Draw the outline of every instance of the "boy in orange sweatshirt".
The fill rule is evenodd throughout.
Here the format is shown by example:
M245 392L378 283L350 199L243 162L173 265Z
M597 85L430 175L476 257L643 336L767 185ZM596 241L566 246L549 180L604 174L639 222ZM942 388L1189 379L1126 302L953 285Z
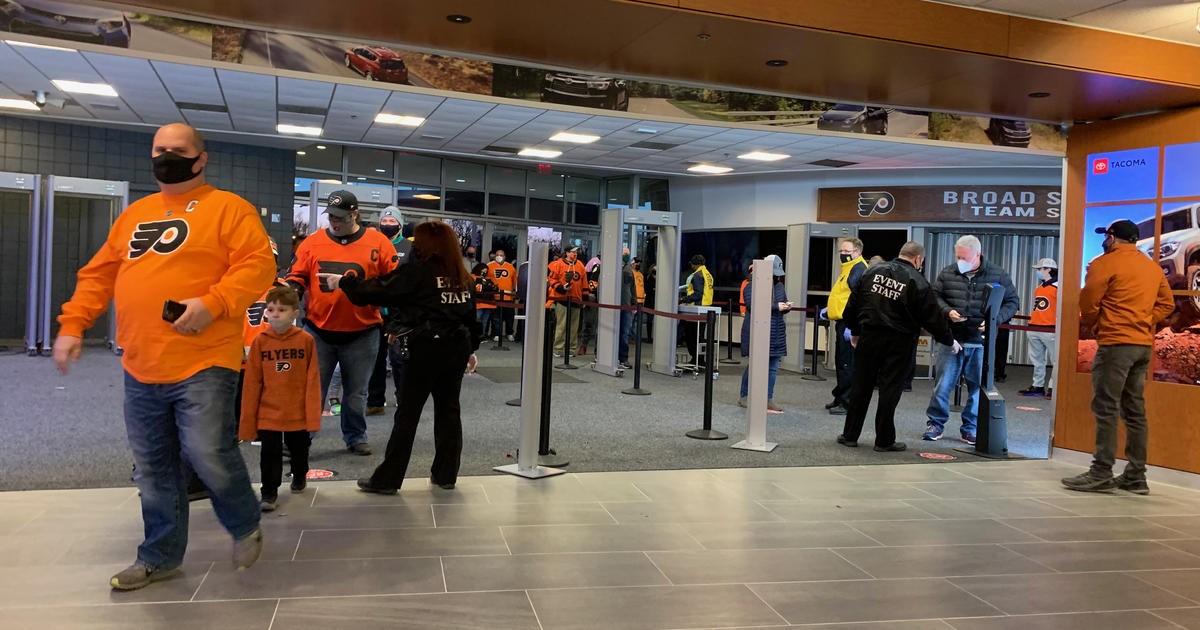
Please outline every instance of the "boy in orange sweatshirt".
M312 336L294 324L299 312L299 295L290 287L277 287L267 292L264 319L270 324L252 342L245 366L239 437L244 440L260 439L261 507L264 513L276 509L282 474L282 449L285 441L289 449L292 476L291 491L295 494L302 493L306 486L310 433L320 430L321 408L319 372L315 343Z

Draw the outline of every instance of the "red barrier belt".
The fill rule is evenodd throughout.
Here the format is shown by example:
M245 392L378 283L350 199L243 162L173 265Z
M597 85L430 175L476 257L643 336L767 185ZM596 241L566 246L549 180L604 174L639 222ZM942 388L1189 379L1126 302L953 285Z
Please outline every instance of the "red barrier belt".
M1039 332L1055 332L1056 328L1055 326L1025 325L1003 324L999 328L1011 330L1021 330Z

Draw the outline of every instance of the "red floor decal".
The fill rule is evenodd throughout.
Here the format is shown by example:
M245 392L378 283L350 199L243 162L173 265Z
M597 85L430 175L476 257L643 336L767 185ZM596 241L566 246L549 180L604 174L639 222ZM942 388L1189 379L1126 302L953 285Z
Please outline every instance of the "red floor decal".
M920 457L933 460L946 461L958 459L956 457L948 454L940 453L921 452L919 455Z

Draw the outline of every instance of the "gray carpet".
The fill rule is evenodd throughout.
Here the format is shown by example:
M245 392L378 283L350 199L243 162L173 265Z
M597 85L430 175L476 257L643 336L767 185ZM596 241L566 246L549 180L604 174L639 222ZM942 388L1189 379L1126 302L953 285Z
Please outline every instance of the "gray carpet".
M476 369L477 373L494 384L520 384L522 367L513 367L483 366ZM584 382L572 375L576 370L566 371L555 368L552 372L552 383L579 383Z
M768 416L768 438L780 444L772 454L733 450L729 445L745 436L745 412L736 405L741 366L723 366L714 387L714 428L730 434L730 440L711 442L689 439L683 434L702 425L703 381L644 372L642 386L654 393L644 398L619 393L632 385L632 373L617 379L590 370L581 356L580 368L567 375L581 382L555 384L553 391L551 446L570 460L570 472L699 468L884 464L926 462L918 452L948 453L968 460L974 457L953 452L963 443L947 439L937 442L919 441L932 383L916 380L915 391L904 395L897 416L898 434L910 447L909 452L881 454L867 448L847 449L832 442L844 420L822 410L834 382L808 382L794 374L780 372L775 397L787 412ZM14 355L0 356L0 376L5 384L5 404L0 414L0 490L128 486L130 465L122 415L122 373L118 358L99 349L89 349L68 377L59 376L50 359ZM492 467L514 462L520 409L503 403L520 395L518 383L495 383L479 374L465 378L462 397L464 436L462 475L492 474ZM1046 457L1053 412L1052 401L1018 397L1015 392L1028 384L1030 368L1010 367L1009 382L1000 386L1008 401L1009 450L1032 457ZM368 418L369 438L377 454L364 458L344 451L336 418L327 418L313 446L311 467L335 470L339 480L366 475L381 459L395 404L388 405L388 414ZM424 480L432 457L432 406L427 404L408 475ZM520 352L493 352L481 350L479 363L487 370L518 367ZM242 446L253 477L258 479L257 447ZM957 417L952 417L946 436L958 435ZM862 441L870 444L872 412Z

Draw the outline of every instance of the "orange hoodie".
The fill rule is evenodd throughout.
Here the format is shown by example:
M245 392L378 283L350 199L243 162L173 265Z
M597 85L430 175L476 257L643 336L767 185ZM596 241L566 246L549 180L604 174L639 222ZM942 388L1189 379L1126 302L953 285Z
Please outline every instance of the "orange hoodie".
M1085 283L1079 297L1081 325L1094 326L1099 345L1153 345L1155 325L1174 312L1174 299L1162 269L1132 244L1117 244L1110 252L1095 258L1087 268Z
M205 185L179 195L153 194L130 205L118 216L103 246L78 273L75 293L59 315L60 335L81 336L115 298L118 342L124 349L122 364L129 374L142 383L178 383L211 366L239 370L242 354L241 337L243 317L249 305L269 287L274 277L274 259L265 229L254 207L234 194ZM200 335L182 335L161 317L165 300L181 300L200 297L214 320Z
M239 438L245 440L257 439L258 430L279 431L319 431L321 422L321 394L319 378L319 366L313 337L302 329L294 326L281 335L268 325L253 341L246 364L242 395L241 421L239 427Z

